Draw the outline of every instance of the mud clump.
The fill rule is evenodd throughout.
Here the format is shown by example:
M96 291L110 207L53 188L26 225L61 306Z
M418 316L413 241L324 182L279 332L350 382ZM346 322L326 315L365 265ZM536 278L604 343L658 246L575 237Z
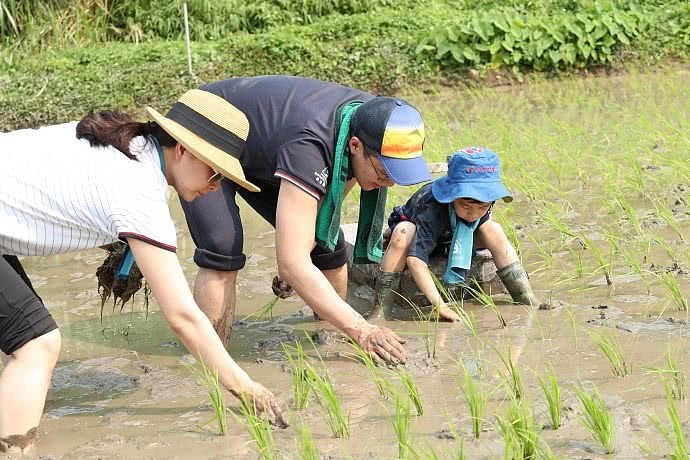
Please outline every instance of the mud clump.
M0 453L25 453L25 449L32 447L37 435L37 427L34 427L22 435L11 435L0 439Z
M134 261L127 278L122 279L117 276L120 267L127 252L128 245L124 243L119 242L113 244L107 249L108 254L100 267L96 270L96 274L98 281L98 291L101 297L101 318L105 304L112 295L113 301L113 309L119 304L121 311L125 305L144 285L144 305L148 311L149 297L150 291L148 284L142 283L143 275Z

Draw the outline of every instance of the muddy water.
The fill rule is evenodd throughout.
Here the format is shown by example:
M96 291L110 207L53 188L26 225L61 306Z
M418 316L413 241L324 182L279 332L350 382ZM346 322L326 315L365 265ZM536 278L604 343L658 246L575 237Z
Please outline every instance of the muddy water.
M681 368L688 373L688 342L690 334L686 314L675 310L663 285L652 280L650 291L620 259L613 266L613 288L607 286L600 272L594 272L592 254L584 251L585 274L578 274L571 251L555 243L561 239L537 216L537 206L518 190L513 208L513 223L520 226L523 259L538 293L558 305L555 310L534 312L498 299L498 307L509 325L501 329L494 312L471 302L464 306L477 319L478 338L461 325L440 324L437 339L437 358L428 359L421 333L427 328L413 322L390 322L386 324L408 338L409 370L420 389L425 415L412 417L413 446L419 452L436 452L438 458L454 458L463 444L467 458L503 458L503 443L496 424L496 416L503 416L507 407L506 388L500 388L503 367L497 354L510 352L520 371L539 426L547 425L541 435L559 458L605 458L604 452L580 424L581 407L569 390L578 382L598 389L616 419L616 450L611 459L661 458L671 450L646 416L656 412L666 424L664 391L658 377L646 369L664 366L664 355L669 348L677 353ZM192 362L153 304L146 318L140 299L113 315L107 306L103 323L99 319L99 301L94 273L104 255L97 250L57 257L24 259L25 268L60 326L63 337L63 348L40 430L38 453L42 458L257 458L257 454L240 420L232 420L228 436L216 436L214 423L203 425L212 415L205 392L182 364ZM587 125L593 106L600 118L612 120L613 126L596 126L603 135L616 138L620 117L652 101L673 121L690 119L690 104L682 104L688 74L676 72L666 75L600 78L579 82L553 82L513 89L499 88L478 94L459 91L416 92L409 95L437 125L430 127L429 150L440 159L462 138L466 144L479 144L493 130L499 152L510 151L510 140L539 142L539 135L572 124L565 144L582 135L576 126ZM318 346L334 382L337 395L350 415L351 439L332 439L319 405L312 399L306 411L288 413L295 426L302 419L310 426L319 454L325 458L397 458L396 437L388 417L394 414L394 404L380 399L365 367L346 358L347 346L338 342ZM280 343L327 326L314 321L298 297L278 302L273 320L239 322L231 343L232 354L251 375L271 388L290 407L291 381L280 352ZM270 285L275 269L272 229L248 209L243 210L248 261L239 281L237 318L243 318L271 300ZM577 205L568 222L581 225L612 218L604 208L598 182L592 182L585 194L568 174L556 188ZM474 441L467 405L459 388L462 373L459 362L477 377L478 386L490 394L482 435ZM536 376L552 370L558 378L566 407L562 429L549 430L543 397ZM616 336L634 373L624 378L615 378L589 333ZM655 221L655 231L679 257L675 277L688 297L687 246L667 225ZM178 203L170 201L179 230L179 255L189 281L194 279L193 250ZM273 432L281 457L300 458L295 428ZM654 120L642 120L633 136L652 144L668 139L669 133L652 127ZM656 244L650 251L647 262L674 270L668 253ZM690 237L687 208L682 206L675 215L685 236ZM507 160L508 170L515 174L532 160L528 157ZM685 402L677 404L682 422L687 423L689 411ZM663 79L657 99L647 82ZM534 166L533 173L549 177L544 166ZM394 372L383 371L390 381L399 384ZM237 402L228 395L227 402L236 414ZM641 212L651 206L644 200L637 200ZM654 187L665 191L665 175ZM410 192L395 191L400 198ZM457 430L459 440L448 435ZM605 167L594 174L605 176ZM544 247L554 248L546 257Z

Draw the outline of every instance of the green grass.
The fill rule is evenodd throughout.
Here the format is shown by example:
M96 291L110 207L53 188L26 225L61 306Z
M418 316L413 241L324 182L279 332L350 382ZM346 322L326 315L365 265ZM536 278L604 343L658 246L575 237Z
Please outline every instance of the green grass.
M583 414L581 421L583 425L590 433L601 445L607 454L615 451L614 445L615 439L615 425L613 417L599 393L595 388L587 389L580 385L575 385L574 390L578 399L581 403Z
M562 403L558 381L553 372L546 373L546 378L539 376L537 377L539 384L543 391L548 411L551 428L555 430L559 429L561 425L563 403Z

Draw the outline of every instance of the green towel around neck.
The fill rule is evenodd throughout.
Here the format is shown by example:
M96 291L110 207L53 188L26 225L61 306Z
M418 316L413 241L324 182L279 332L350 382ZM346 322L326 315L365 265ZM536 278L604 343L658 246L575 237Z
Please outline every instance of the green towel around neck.
M341 108L336 117L336 125L338 126L333 168L330 185L319 210L316 222L316 241L319 246L330 251L334 250L337 244L340 228L341 209L349 170L349 155L350 123L352 116L362 101L351 101ZM385 216L385 209L387 194L387 187L382 187L374 190L361 192L357 234L355 244L353 262L357 264L372 263L380 263L383 254L382 243L382 229Z

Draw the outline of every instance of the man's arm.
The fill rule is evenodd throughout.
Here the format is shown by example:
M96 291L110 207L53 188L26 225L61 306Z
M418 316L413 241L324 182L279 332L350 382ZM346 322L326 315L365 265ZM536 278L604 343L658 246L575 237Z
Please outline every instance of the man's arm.
M280 278L290 284L308 305L318 314L320 318L329 322L358 342L365 350L387 361L404 362L406 353L401 345L404 341L391 332L369 324L366 320L341 298L323 274L311 261L310 253L315 245L315 225L318 209L317 201L290 181L281 180L276 216L276 251Z

